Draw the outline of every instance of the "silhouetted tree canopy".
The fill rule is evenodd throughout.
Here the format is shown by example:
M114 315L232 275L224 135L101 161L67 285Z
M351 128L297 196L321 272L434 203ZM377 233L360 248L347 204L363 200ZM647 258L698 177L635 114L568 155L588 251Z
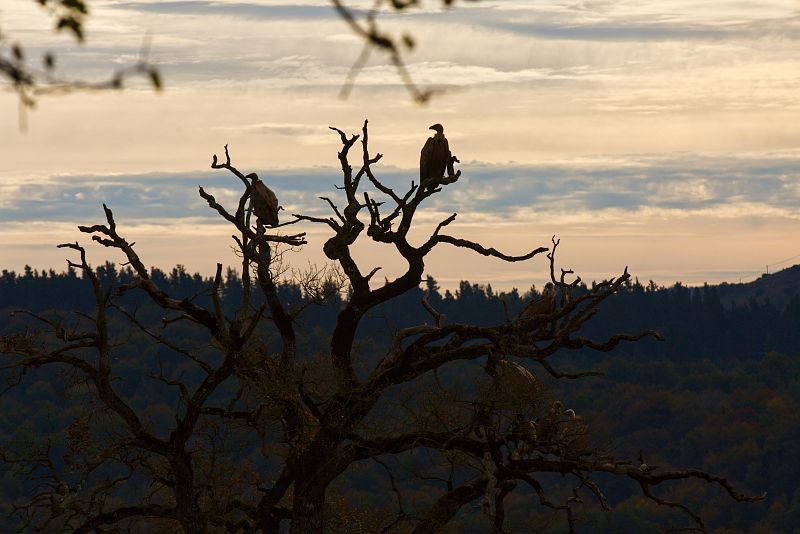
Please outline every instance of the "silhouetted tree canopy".
M615 487L634 483L637 496L665 509L654 521L678 528L704 530L707 525L692 494L673 495L674 487L717 491L736 501L755 502L765 497L740 492L728 479L709 471L661 462L652 438L664 429L666 404L647 421L653 432L635 441L644 452L619 454L607 430L596 429L586 404L573 404L561 382L602 374L591 358L632 341L663 338L651 328L621 334L634 320L614 324L612 332L587 333L601 306L636 291L628 273L586 287L570 270L557 267L558 240L513 256L449 232L457 214L447 217L417 246L407 241L417 213L436 195L458 186L458 174L430 189L413 181L401 192L380 181L377 168L382 155L371 153L366 120L360 135L337 133L342 178L337 197L321 199L332 210L329 218L298 214L274 229L250 222L251 182L233 163L226 146L224 159L213 157L212 168L225 170L243 185L240 199L231 209L202 187L198 191L211 209L232 226L242 270L224 272L220 263L211 281L176 267L170 274L145 266L134 246L120 233L111 208L103 206L106 221L78 228L98 245L122 255L127 265L90 266L87 249L78 242L58 245L71 254L67 274L4 273L0 287L23 293L39 284L49 284L52 299L58 286L91 290L89 301L76 296L71 310L16 311L0 337L4 402L15 408L20 388L60 411L4 431L0 458L8 468L3 482L17 482L9 515L14 528L98 533L110 529L255 532L396 532L431 533L452 529L500 533L512 529L548 529L554 522L573 533L596 511L609 511L625 493ZM435 279L424 278L426 257L437 247L456 247L506 262L523 262L546 254L551 283L528 308L517 292L497 295L490 289L463 282L455 295L437 292ZM285 250L307 244L299 225L322 225L330 232L321 247L331 263L285 279ZM406 269L396 278L372 281L380 266L363 266L352 257L352 246L366 239L384 247L383 261L399 261ZM676 305L691 310L696 300L677 289ZM350 153L360 138L361 146L353 167Z

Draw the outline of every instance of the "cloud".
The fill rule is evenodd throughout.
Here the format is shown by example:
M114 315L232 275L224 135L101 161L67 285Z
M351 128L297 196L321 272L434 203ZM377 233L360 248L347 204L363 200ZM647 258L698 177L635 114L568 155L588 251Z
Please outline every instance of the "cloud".
M604 213L623 218L625 213L644 212L672 217L687 213L705 213L719 217L752 216L800 218L800 154L724 158L690 154L676 154L669 156L634 156L589 162L576 161L542 165L493 165L467 162L462 165L463 175L460 181L426 203L427 219L431 221L455 211L461 213L464 221L523 221L531 213L590 218ZM47 220L86 222L87 214L100 213L100 205L105 202L123 218L142 220L165 220L192 217L213 220L217 217L196 193L199 184L234 212L242 187L235 177L224 172L204 173L85 175L54 176L38 181L26 181L4 189L5 202L0 208L0 221ZM340 195L333 187L340 179L340 171L334 168L317 168L297 171L275 170L261 171L260 175L277 193L288 214L301 212L321 216L329 216L327 205L318 198L327 195L335 201ZM375 170L384 182L398 191L404 191L415 177L415 169L379 168ZM254 125L277 130L306 131L305 124L278 124Z
M257 134L272 133L283 136L297 137L302 136L317 136L330 131L328 129L317 125L301 123L286 123L267 122L247 125L239 127L221 126L213 128L224 131L232 130ZM326 140L331 136L326 135Z
M787 1L725 2L720 6L677 0L661 2L593 1L503 2L464 3L445 11L436 2L426 3L427 9L382 14L378 22L395 33L412 32L419 45L405 57L418 83L462 89L489 90L498 86L516 87L540 94L552 87L571 92L573 101L595 111L622 111L652 116L714 105L727 109L784 108L795 102L798 61L795 53L800 33L796 8ZM168 90L266 93L274 88L295 93L321 89L329 95L337 93L362 45L326 1L237 2L193 0L115 2L97 5L90 20L88 45L61 51L59 69L81 78L102 79L109 74L109 63L128 64L135 61L144 35L153 36L152 58L161 67ZM356 89L381 90L391 99L405 94L400 80L385 56L376 52L358 79ZM36 56L54 38L47 32L25 30L20 34Z
M178 0L176 1L141 2L123 2L112 4L115 8L125 10L176 16L221 16L248 19L263 19L267 20L286 19L306 20L311 19L331 19L339 17L329 5L315 4L295 4L230 2L195 0ZM356 14L363 13L357 9Z
M589 280L616 275L627 263L642 280L653 279L660 283L735 280L735 274L753 271L761 261L788 257L786 245L800 223L800 152L727 157L687 153L581 158L540 165L499 165L464 161L462 179L420 206L411 242L420 243L441 220L458 211L458 219L445 230L456 237L466 237L513 254L547 243L552 233L564 238L562 262ZM112 207L123 234L136 241L148 263L168 267L178 262L207 273L218 260L234 266L237 260L230 250L230 227L196 195L200 184L233 212L241 190L239 180L225 171L187 173L72 174L29 178L4 191L10 198L0 209L0 244L7 255L3 268L21 268L23 262L38 266L60 266L64 254L53 245L84 238L75 226L103 222L102 202ZM325 217L333 215L320 196L328 196L341 207L345 203L341 192L334 189L342 170L334 168L314 168L302 170L261 169L258 174L275 190L286 209L283 216L300 212ZM485 282L504 288L529 286L540 264L530 267L494 265L444 246L427 263L431 273L449 288L461 279ZM325 226L303 224L283 231L310 231L310 244L294 260L297 264L326 261L319 248L330 231ZM376 165L376 175L394 190L404 192L416 175L415 169L401 169ZM356 250L363 265L382 266L389 276L401 265L388 257L386 249L372 245ZM92 257L95 264L107 253L113 262L121 259L94 247Z

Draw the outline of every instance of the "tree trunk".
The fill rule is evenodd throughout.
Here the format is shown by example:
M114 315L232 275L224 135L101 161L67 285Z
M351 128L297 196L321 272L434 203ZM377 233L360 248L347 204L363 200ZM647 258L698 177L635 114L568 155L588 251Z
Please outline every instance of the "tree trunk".
M341 440L336 436L331 435L323 429L316 437L306 452L296 459L294 476L292 516L290 534L322 534L325 530L325 499L327 487L341 471L336 470L335 452Z
M177 451L171 461L174 470L175 484L173 489L178 518L185 532L193 534L203 534L208 532L208 527L202 518L195 494L194 481L194 474L189 455L182 451Z
M324 531L324 505L325 489L317 487L310 488L306 488L300 493L296 493L293 500L293 514L290 531L290 534L322 534Z

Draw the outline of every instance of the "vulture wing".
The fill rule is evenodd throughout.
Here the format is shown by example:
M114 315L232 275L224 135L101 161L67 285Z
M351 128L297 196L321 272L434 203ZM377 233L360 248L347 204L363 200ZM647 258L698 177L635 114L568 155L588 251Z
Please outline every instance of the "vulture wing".
M532 318L539 315L546 315L552 313L555 307L555 301L546 295L538 300L531 301L523 310L520 314L520 318Z
M554 312L556 308L556 295L554 290L547 288L543 293L542 298L530 302L522 311L518 317L517 322L524 330L532 330L543 325L543 317Z
M429 176L437 180L443 178L450 157L449 144L445 138L441 138L439 139L434 139L433 148L432 146L429 168Z
M421 184L429 179L432 173L431 168L434 146L434 138L431 137L427 139L425 144L422 149L420 159L420 182Z
M272 190L267 187L264 183L259 180L254 180L253 187L253 202L254 210L258 218L267 226L276 226L279 224L278 217L278 201L276 196Z

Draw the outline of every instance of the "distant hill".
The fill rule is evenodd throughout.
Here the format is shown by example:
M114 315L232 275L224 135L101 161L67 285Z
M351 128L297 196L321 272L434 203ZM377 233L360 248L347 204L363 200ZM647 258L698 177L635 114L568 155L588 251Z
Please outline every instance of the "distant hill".
M727 307L732 303L743 304L753 298L762 303L768 299L775 306L780 309L784 308L793 296L800 294L800 265L796 265L771 274L765 274L753 282L732 284L724 283L716 286L722 303Z

